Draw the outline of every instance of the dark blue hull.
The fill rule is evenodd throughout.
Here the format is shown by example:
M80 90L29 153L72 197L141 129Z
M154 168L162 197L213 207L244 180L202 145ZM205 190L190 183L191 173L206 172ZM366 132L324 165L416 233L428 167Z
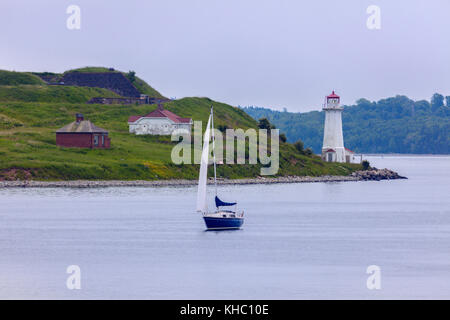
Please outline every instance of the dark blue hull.
M218 217L203 217L207 228L209 230L221 230L238 229L241 227L244 221L244 218L237 218L228 217L224 218Z

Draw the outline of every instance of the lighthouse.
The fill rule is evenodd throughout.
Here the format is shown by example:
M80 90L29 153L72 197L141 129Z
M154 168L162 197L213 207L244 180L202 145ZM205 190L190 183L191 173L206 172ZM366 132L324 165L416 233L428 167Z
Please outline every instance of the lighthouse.
M342 115L343 107L340 106L340 98L334 91L329 95L327 97L323 109L325 113L325 117L324 134L322 152L322 160L329 162L344 162L348 159L346 156L346 150L344 147L342 124Z

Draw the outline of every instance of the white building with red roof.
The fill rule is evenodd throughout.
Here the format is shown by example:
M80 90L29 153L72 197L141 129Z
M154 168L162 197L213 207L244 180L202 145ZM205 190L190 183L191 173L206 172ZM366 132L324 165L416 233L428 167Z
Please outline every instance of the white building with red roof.
M171 135L174 131L181 132L191 133L192 122L192 118L183 118L165 109L159 105L157 109L144 116L130 116L128 120L129 128L129 132L139 135Z

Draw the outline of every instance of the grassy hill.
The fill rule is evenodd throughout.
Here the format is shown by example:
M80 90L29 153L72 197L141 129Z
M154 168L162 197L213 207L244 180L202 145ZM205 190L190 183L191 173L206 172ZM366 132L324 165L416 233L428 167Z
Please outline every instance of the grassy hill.
M27 84L32 85L43 85L45 82L39 77L31 73L23 72L16 72L12 71L0 70L0 86L9 85L23 85Z
M113 72L111 73L117 72L121 72L112 68L100 67L90 66L92 67L86 67L71 69L64 72L63 74L71 73L71 72L90 73L98 73Z
M136 77L134 82L133 83L134 86L138 89L141 94L145 94L151 97L161 98L165 98L163 95L149 85L143 80L138 77Z
M175 142L171 142L169 136L137 136L129 133L127 120L130 115L143 115L155 109L157 105L92 105L84 103L92 96L103 94L114 95L110 91L102 89L61 86L40 85L0 86L0 179L71 180L75 179L106 180L147 180L180 178L198 179L198 165L174 165L170 157ZM209 115L210 106L215 105L215 127L242 128L257 128L257 122L240 109L205 98L185 98L167 103L165 107L183 117L191 117L195 120L206 121ZM74 121L74 117L79 111L97 125L108 130L111 138L111 149L97 150L58 147L55 143L55 131L66 124ZM315 156L307 156L297 151L290 143L280 143L280 169L277 175L347 175L360 168L360 165L325 163ZM218 173L219 177L234 178L257 177L260 173L261 165L247 165L218 165Z
M93 97L120 97L119 95L109 90L101 88L80 87L70 86L38 85L19 85L15 86L0 86L0 101L13 101L36 102L43 102L56 103L60 102L79 103L85 103Z

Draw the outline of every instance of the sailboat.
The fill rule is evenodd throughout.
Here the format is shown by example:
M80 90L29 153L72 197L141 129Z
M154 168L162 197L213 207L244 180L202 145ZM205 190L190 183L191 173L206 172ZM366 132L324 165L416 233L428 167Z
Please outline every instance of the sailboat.
M218 197L217 192L216 160L215 153L214 120L213 111L213 107L211 107L211 111L204 135L198 185L197 202L197 212L201 212L206 225L207 230L222 230L239 229L242 225L244 221L244 211L238 212L236 211L237 202L227 202L223 201ZM207 203L207 173L210 153L209 146L211 138L212 140L213 157L214 171L215 199L216 211L209 211ZM234 211L226 208L230 207L234 207Z

